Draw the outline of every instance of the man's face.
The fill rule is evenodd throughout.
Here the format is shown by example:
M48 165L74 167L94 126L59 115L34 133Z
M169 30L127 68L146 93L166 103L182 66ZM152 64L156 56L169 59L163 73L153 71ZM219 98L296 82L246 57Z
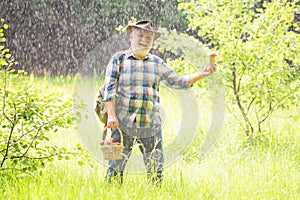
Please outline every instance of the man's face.
M130 34L131 47L134 53L134 55L138 57L138 58L142 58L145 57L150 50L152 46L154 38L154 34L153 32L138 28L133 28L131 35Z

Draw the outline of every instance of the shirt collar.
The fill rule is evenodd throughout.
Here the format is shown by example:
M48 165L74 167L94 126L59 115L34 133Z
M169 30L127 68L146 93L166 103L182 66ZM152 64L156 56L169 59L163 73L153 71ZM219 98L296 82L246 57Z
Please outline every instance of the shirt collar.
M131 48L129 49L125 52L125 58L128 59L130 57L137 59L133 54L133 52ZM142 59L145 60L146 60L150 58L151 56L150 52L149 54L148 52L147 55Z

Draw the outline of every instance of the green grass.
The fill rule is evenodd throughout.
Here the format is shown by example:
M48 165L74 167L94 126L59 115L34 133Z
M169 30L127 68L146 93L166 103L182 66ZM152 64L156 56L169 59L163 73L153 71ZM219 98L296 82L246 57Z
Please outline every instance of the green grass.
M121 186L117 184L108 185L103 182L106 166L93 160L80 155L73 157L69 160L57 161L47 165L33 176L28 175L18 176L7 171L1 172L0 181L0 199L105 199L204 199L269 199L300 199L300 137L297 129L300 125L299 117L289 118L279 117L291 112L279 112L271 121L269 132L256 136L251 139L245 137L243 133L234 122L232 116L228 112L222 136L218 141L217 146L205 159L199 160L196 155L203 140L203 135L207 128L206 122L200 122L203 127L186 153L184 158L165 169L164 180L161 189L155 187L146 183L145 174L138 174L126 173L125 178L125 184ZM73 128L53 134L50 142L71 148L80 141ZM61 83L42 81L45 85L50 84L49 88L56 89ZM71 84L65 88L67 96L71 94ZM85 160L85 166L78 166L78 160ZM166 129L174 132L171 126ZM165 138L171 137L173 133L169 134Z
M242 149L236 148L239 142L235 140L235 146L231 148L224 146L218 147L213 153L203 160L195 160L192 162L186 162L182 160L165 169L165 177L161 190L147 184L144 174L126 174L124 186L103 184L105 170L105 166L95 163L93 167L87 165L80 167L76 164L76 157L69 161L61 161L49 166L42 170L42 174L38 174L34 177L29 176L19 177L6 175L1 177L1 199L295 199L299 199L299 195L300 191L299 184L300 177L299 172L299 150L292 151L297 146L285 146L286 150L278 151L271 151L257 147ZM229 136L223 136L222 140L227 141ZM231 142L237 138L230 138ZM227 143L233 145L233 143Z

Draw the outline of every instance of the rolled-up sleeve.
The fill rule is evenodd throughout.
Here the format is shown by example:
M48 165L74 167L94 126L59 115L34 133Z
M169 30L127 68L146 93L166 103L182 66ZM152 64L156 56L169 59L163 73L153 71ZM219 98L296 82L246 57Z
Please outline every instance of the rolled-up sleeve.
M118 69L120 64L120 60L115 56L113 56L110 61L106 69L104 84L104 99L103 99L105 102L110 101L117 95L117 79L119 71Z
M178 89L183 89L190 88L191 86L189 82L188 78L187 78L183 76L178 75L174 70L168 67L167 66L165 63L162 63L160 67L159 66L160 72L160 76L162 83L171 88Z

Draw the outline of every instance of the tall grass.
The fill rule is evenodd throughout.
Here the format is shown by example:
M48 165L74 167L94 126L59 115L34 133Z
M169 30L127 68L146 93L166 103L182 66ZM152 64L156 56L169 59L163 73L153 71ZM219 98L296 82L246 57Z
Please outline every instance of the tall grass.
M281 111L270 123L270 128L267 132L256 135L252 138L246 138L236 125L232 116L228 113L222 135L214 151L205 158L201 160L197 158L197 153L203 140L203 134L206 130L205 126L199 133L183 158L165 169L164 179L161 189L147 183L145 174L136 174L126 173L124 185L103 183L106 166L91 159L86 159L80 155L73 157L67 161L55 161L32 176L28 175L18 176L9 172L1 172L0 183L0 199L103 199L230 199L300 199L300 137L296 129L300 126L299 117L289 118L277 117L290 113ZM52 142L71 147L80 141L73 129L60 131L52 136ZM41 81L50 88L55 88L57 84L43 80ZM85 160L85 165L81 166L77 164L80 159ZM66 95L70 95L71 85L66 90Z
M1 199L295 199L299 199L300 190L299 185L300 176L299 173L299 152L293 144L287 143L281 150L267 149L261 146L242 148L243 144L238 141L232 136L222 136L223 142L213 153L203 160L186 161L182 160L167 168L166 167L164 181L160 190L151 185L147 185L144 174L126 174L125 179L125 184L121 186L117 184L109 185L103 183L105 171L105 166L100 164L86 165L81 167L76 164L76 158L70 161L58 162L43 169L41 174L37 173L35 177L28 176L18 177L8 174L1 177ZM232 147L227 148L226 143Z

